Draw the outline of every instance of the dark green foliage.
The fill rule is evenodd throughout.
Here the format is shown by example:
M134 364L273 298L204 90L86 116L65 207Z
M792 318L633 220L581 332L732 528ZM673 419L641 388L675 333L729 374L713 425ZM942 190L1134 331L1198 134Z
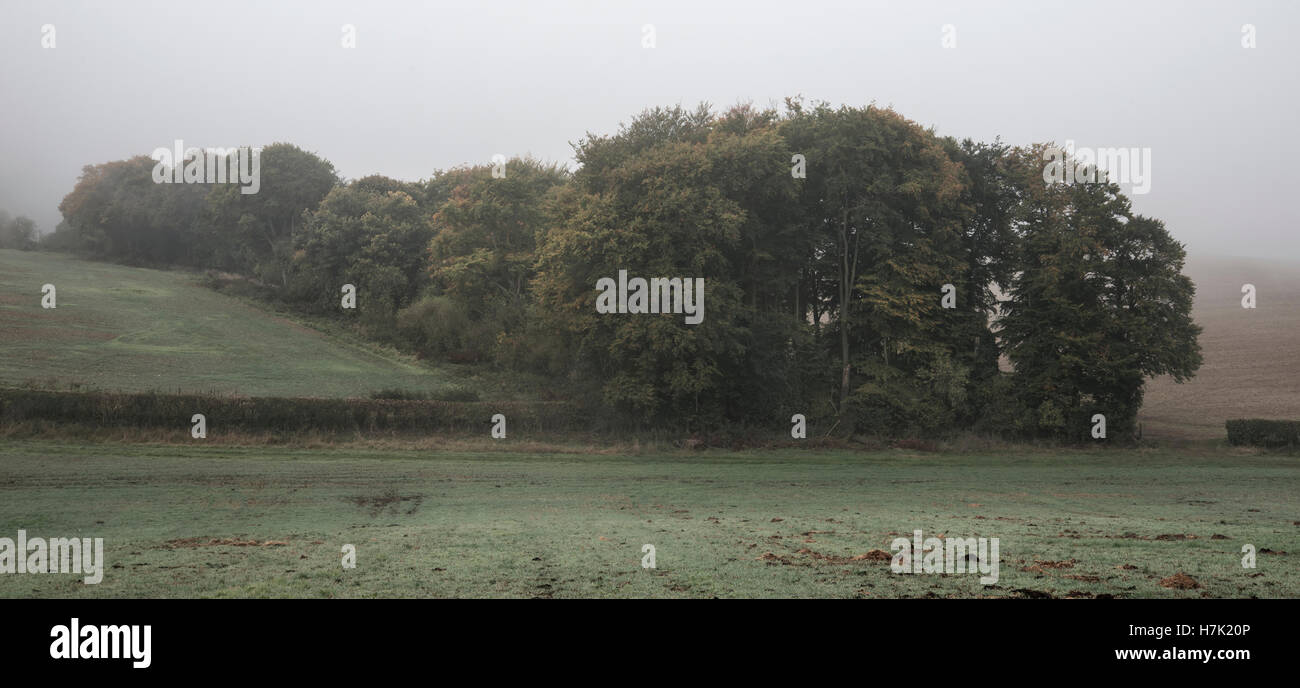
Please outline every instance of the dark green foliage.
M373 175L341 185L331 163L287 143L262 150L262 187L258 194L240 195L238 185L162 185L151 183L148 157L89 166L61 206L65 219L50 244L115 261L186 264L241 274L264 297L298 310L350 323L366 336L428 358L540 373L554 382L548 392L596 410L608 426L653 426L692 430L784 424L794 412L845 435L930 436L966 427L999 434L1088 441L1094 413L1105 414L1109 436L1132 435L1147 378L1164 374L1183 382L1200 367L1199 328L1190 317L1194 285L1182 274L1184 251L1158 220L1134 214L1117 186L1104 182L1053 186L1044 179L1045 146L1015 147L942 138L889 108L833 106L790 99L784 112L741 105L715 115L708 105L647 109L611 136L589 134L575 144L576 172L523 157L507 161L503 178L487 165L458 167L414 183ZM598 315L595 285L622 270L634 278L702 277L706 282L704 322L688 325L681 314ZM339 307L343 284L357 286L357 310ZM797 155L806 163L806 176L791 175ZM941 305L947 284L956 303Z
M568 182L567 170L528 158L516 158L505 162L503 177L494 177L492 166L463 167L438 175L435 182L447 192L445 200L436 208L431 223L431 236L421 253L429 287L421 299L396 314L396 326L400 336L423 354L460 362L493 360L510 364L518 361L528 321L532 282L536 272L538 238L546 235L550 224L548 201L553 191Z
M215 184L207 200L207 215L204 224L206 242L217 252L213 260L228 263L231 268L271 284L287 286L295 238L305 222L305 214L313 211L338 183L338 177L331 162L289 143L274 143L262 149L260 155L260 190L246 195L239 184Z
M295 239L296 250L290 268L288 299L299 307L316 313L341 314L342 286L351 283L356 289L356 314L372 338L391 339L393 318L397 310L407 305L427 282L426 273L428 258L425 248L433 233L427 210L400 183L382 184L380 178L370 177L350 185L333 188L315 211L306 215L302 229Z
M152 181L155 161L145 156L137 156L130 159L86 166L74 189L61 201L60 208L64 219L54 236L54 243L91 257L133 264L160 265L182 264L197 265L204 251L198 223L206 210L206 199L213 186L205 184L159 184Z
M202 413L206 418L208 435L222 431L237 432L259 431L276 432L322 431L329 432L367 432L406 431L432 433L459 432L488 432L493 414L505 414L509 430L574 430L587 428L586 418L571 405L560 402L479 402L428 400L294 398L193 395L90 393L5 389L0 390L0 423L86 423L100 427L189 429L193 414Z
M986 299L971 283L971 265L983 265L985 247L964 238L968 178L933 134L889 109L839 107L790 101L791 114L780 126L789 147L807 157L809 177L800 184L798 222L813 248L803 266L813 321L828 320L817 332L829 359L833 360L839 414L847 431L901 435L933 432L974 415L968 404L977 359L985 376L996 355L990 351L977 355L981 335L986 332ZM940 307L941 287L952 283L960 296L956 310Z
M1226 427L1228 440L1231 445L1247 445L1274 448L1284 447L1293 448L1300 446L1300 421L1256 419L1227 420Z
M281 287L286 283L293 238L301 224L304 211L313 210L338 181L332 163L290 144L276 143L261 149L259 167L260 187L256 193L245 194L237 180L224 183L155 183L155 161L146 155L85 167L76 185L59 206L65 220L51 238L51 245L95 258L134 264L193 266L235 271Z
M593 161L555 201L556 222L539 248L536 296L544 323L565 342L554 365L562 374L599 388L602 399L614 412L643 421L704 426L744 418L746 409L728 406L728 402L747 401L730 395L730 381L761 373L746 358L756 308L748 306L743 272L750 263L741 261L749 233L760 230L736 197L746 179L788 176L785 154L777 138L754 131L739 142L732 133L711 136L712 119L676 108L648 111L614 137L590 137L578 145L578 158ZM630 317L596 313L594 287L601 278L615 279L625 269L629 277L705 279L704 320L688 325L683 314L647 314Z
M1106 415L1108 436L1123 437L1133 432L1146 378L1168 374L1181 381L1192 376L1202 360L1196 339L1201 329L1190 318L1194 285L1181 274L1185 253L1160 222L1134 214L1116 185L1107 183L1056 185L1025 183L1028 193L1021 210L1019 247L1012 265L1017 269L1009 287L1010 300L1003 304L1000 335L1015 372L1015 393L1020 410L1016 429L1027 434L1086 440L1094 413ZM1019 153L1024 179L1042 178L1042 147Z
M426 400L476 402L480 400L478 394L473 390L457 387L453 387L433 393L397 389L387 389L375 391L370 394L370 398L375 399L402 400Z

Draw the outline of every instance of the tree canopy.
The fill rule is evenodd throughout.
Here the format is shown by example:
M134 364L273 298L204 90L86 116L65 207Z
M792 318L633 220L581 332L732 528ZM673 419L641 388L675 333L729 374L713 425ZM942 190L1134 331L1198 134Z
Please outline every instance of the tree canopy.
M943 138L889 108L839 106L790 98L782 110L741 105L716 113L709 105L647 109L610 134L588 134L574 144L575 170L525 157L435 172L426 180L404 181L377 175L342 181L329 161L286 142L260 151L260 187L252 194L236 183L157 184L146 156L88 166L60 207L65 219L47 244L109 261L212 269L240 274L291 308L351 322L365 334L425 356L538 373L554 381L554 393L579 401L606 421L702 430L722 423L772 425L800 412L830 431L926 436L959 428L1070 439L1087 437L1092 415L1104 414L1115 437L1133 432L1146 378L1161 375L1187 380L1202 362L1190 309L1195 286L1182 273L1185 251L1159 220L1134 214L1118 187L1107 182L1051 184L1042 172L1047 143L1023 147ZM656 303L690 294L703 315L696 323L677 312L599 312L601 280L628 280ZM0 223L2 245L31 246L34 228L5 216ZM338 305L341 285L357 287L357 309L347 312Z

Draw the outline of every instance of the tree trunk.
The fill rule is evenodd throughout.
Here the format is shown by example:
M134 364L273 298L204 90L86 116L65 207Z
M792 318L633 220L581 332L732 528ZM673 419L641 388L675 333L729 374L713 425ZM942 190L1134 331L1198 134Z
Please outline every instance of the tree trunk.
M840 410L842 414L849 393L850 379L850 365L848 305L852 287L851 282L853 278L850 270L847 213L846 209L842 216L841 236L842 254L841 268L839 316L841 347L842 369L840 401Z

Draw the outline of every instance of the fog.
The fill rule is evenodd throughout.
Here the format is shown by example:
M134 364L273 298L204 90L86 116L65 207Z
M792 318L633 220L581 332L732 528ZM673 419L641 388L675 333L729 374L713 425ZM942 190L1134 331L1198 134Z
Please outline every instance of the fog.
M29 216L47 233L59 222L58 205L85 166L173 145L230 147L288 141L327 157L347 179L376 173L413 180L462 163L487 163L497 153L572 162L571 142L589 132L609 133L644 107L708 101L721 108L740 102L779 104L786 95L853 105L885 104L944 135L1014 143L1073 140L1080 147L1135 147L1151 149L1150 192L1132 197L1136 211L1163 219L1194 256L1216 254L1292 259L1300 254L1299 215L1289 187L1300 148L1292 131L1297 112L1300 4L1291 2L1096 2L1066 6L1036 2L537 2L418 3L414 2L2 2L0 21L0 209ZM1243 48L1243 24L1254 25L1256 48ZM355 48L343 48L343 25L355 26ZM646 24L654 26L654 48L644 48ZM956 47L942 46L945 24Z

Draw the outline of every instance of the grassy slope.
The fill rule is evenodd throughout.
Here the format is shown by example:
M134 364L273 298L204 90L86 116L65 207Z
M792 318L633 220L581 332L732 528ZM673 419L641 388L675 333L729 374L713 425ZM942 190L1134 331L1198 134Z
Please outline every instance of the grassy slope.
M1205 364L1192 381L1179 385L1166 377L1150 381L1141 416L1147 438L1213 438L1225 436L1224 421L1231 418L1269 418L1300 419L1300 264L1257 260L1211 257L1189 259L1187 273L1198 286L1193 316L1204 329L1201 339ZM1249 282L1258 288L1258 308L1251 310L1241 308L1241 287Z
M1300 464L1294 457L1230 453L1123 452L938 455L798 451L669 453L631 456L127 446L10 442L0 446L0 535L13 538L21 526L32 536L104 536L109 567L103 584L88 587L73 575L0 575L0 596L795 596L850 597L1013 595L1015 590L1164 597L1300 597L1300 527L1294 524ZM984 589L972 575L894 575L880 562L833 563L800 550L841 558L888 546L893 535L918 528L931 535L1000 537L1001 573L999 587ZM284 542L273 546L167 545L185 537ZM1184 571L1206 586L1195 591L1161 588L1159 579ZM1258 569L1242 569L1240 549L1244 543L1290 553L1258 555ZM339 551L345 542L358 546L358 567L343 571ZM642 570L640 547L656 545L658 570ZM1071 561L1070 567L1024 572L1038 560ZM1165 534L1198 536L1188 540L1155 540Z
M150 390L296 396L364 396L377 389L396 388L434 392L452 383L454 374L338 337L328 337L194 284L192 275L82 261L58 255L0 250L0 385L16 386L33 380L42 386L64 387L74 383L102 389L128 391ZM41 286L48 282L57 286L58 308L44 311L40 306Z

